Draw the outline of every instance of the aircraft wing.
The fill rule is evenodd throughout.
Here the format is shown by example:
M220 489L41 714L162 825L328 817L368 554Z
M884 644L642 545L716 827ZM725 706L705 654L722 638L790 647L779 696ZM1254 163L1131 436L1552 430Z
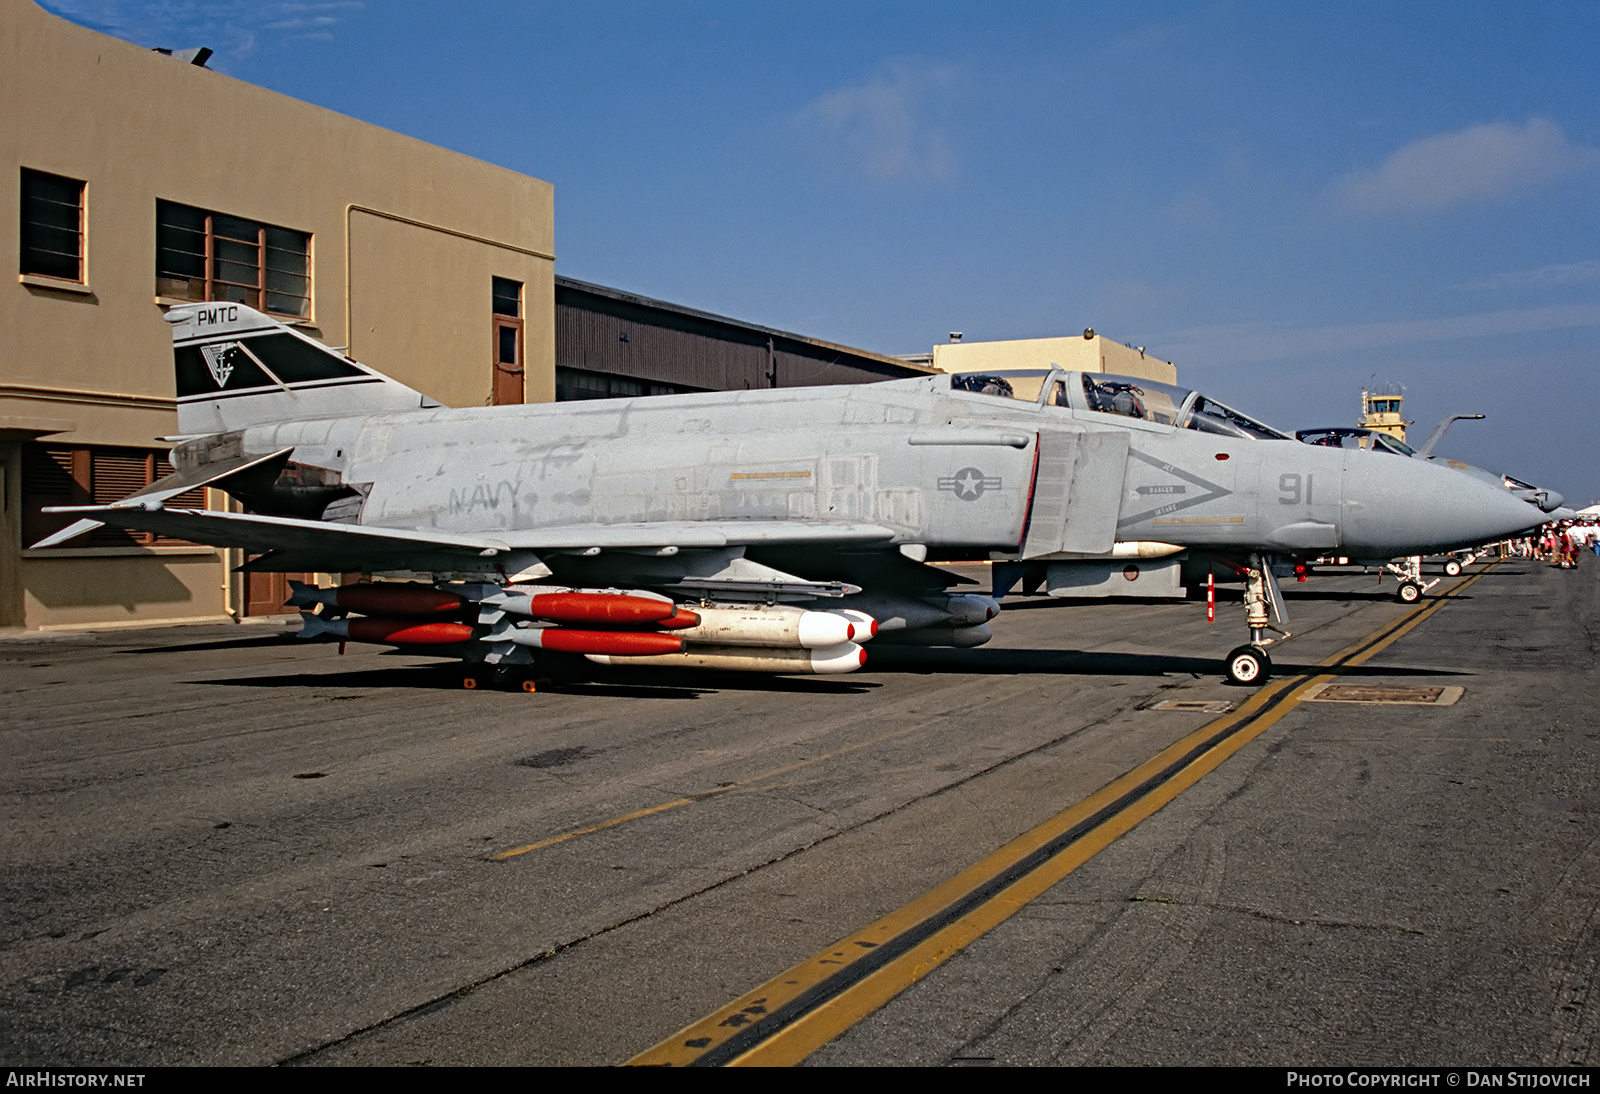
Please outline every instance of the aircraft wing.
M51 507L48 512L72 513L114 526L272 556L249 564L250 569L327 572L409 570L426 571L484 570L515 563L518 569L537 560L537 553L556 551L583 552L620 549L709 548L761 544L887 544L895 533L877 525L844 522L739 520L570 525L527 530L463 534L432 530L396 529L207 510L169 510L142 498L143 504L120 503L106 506Z

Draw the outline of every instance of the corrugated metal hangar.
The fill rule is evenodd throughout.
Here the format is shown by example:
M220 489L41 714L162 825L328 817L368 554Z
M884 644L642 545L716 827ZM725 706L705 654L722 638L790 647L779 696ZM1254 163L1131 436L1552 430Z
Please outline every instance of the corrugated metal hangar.
M863 383L929 374L929 367L559 276L555 278L556 399L560 400L666 394L683 392Z

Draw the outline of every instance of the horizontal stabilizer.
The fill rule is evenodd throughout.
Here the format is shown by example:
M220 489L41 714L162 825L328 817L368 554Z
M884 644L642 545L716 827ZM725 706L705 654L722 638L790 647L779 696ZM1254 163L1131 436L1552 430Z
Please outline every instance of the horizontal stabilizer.
M130 495L121 501L160 502L198 487L218 485L237 474L276 460L286 461L293 451L292 446L264 456L242 456L200 464L194 467L177 471Z
M86 518L76 521L32 545L34 549L53 547L57 546L103 526L105 522Z
M198 487L218 485L237 474L275 460L286 460L293 449L289 448L264 456L244 456L204 464L166 476L115 504L122 505L136 500L143 505L161 502ZM34 549L58 546L102 526L108 522L92 519L81 519L34 544Z

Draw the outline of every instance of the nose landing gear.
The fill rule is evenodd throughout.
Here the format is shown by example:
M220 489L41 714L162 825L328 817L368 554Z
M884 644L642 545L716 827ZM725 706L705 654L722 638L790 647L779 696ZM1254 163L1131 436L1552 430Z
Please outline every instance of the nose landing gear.
M1291 637L1291 633L1271 624L1268 608L1280 624L1286 622L1286 608L1268 561L1259 555L1252 555L1244 574L1246 580L1245 603L1250 642L1230 652L1226 660L1226 675L1231 684L1247 686L1265 683L1271 672L1271 660L1266 651L1267 646ZM1276 631L1279 637L1269 637L1268 631Z
M1439 578L1424 583L1421 576L1421 556L1409 556L1394 562L1386 564L1385 569L1394 574L1399 580L1396 595L1399 601L1404 604L1416 604L1426 591L1439 583Z
M1264 682L1270 674L1271 666L1270 658L1265 650L1256 646L1248 645L1237 648L1228 655L1226 666L1226 674L1229 682L1236 685L1247 686Z

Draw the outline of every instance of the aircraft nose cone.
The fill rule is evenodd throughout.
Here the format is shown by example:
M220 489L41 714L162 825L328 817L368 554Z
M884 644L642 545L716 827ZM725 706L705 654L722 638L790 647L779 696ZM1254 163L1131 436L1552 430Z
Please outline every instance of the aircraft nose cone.
M1429 462L1364 452L1351 452L1344 471L1341 548L1381 557L1425 554L1494 542L1539 526L1549 518L1542 511L1507 491L1450 468Z

